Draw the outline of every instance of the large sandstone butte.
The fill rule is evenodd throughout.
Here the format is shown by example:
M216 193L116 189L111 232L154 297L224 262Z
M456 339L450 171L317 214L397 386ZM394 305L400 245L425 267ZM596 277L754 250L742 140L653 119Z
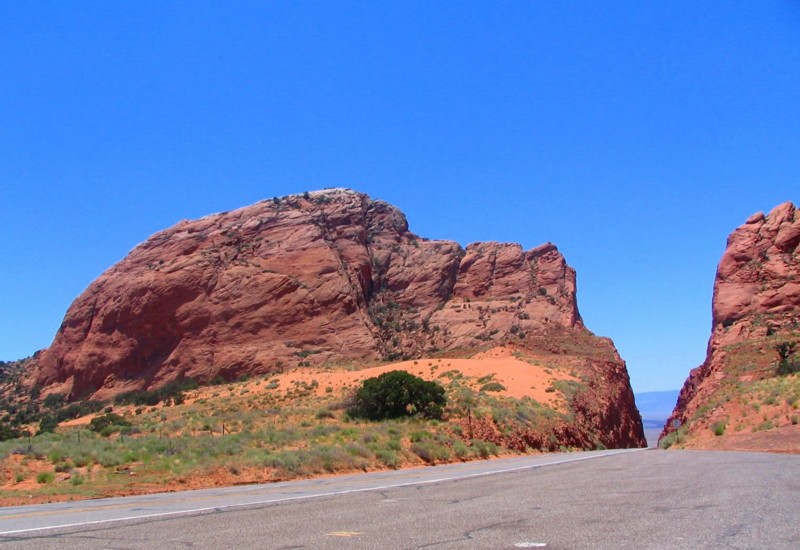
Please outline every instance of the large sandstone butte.
M780 375L777 368L782 361L792 364L800 361L796 354L786 353L785 345L800 342L800 215L793 203L785 202L767 214L756 213L729 236L726 249L718 266L714 287L712 331L704 363L691 371L680 393L676 407L662 434L662 440L671 434L670 441L690 447L789 451L800 452L800 375Z
M610 341L592 336L584 327L577 308L575 272L550 242L525 252L518 244L476 243L464 249L455 242L422 239L409 231L405 216L393 206L350 190L334 189L267 200L245 208L180 223L149 238L91 284L72 304L51 346L37 355L27 383L77 398L106 399L125 391L150 389L184 377L206 382L220 376L228 380L300 366L412 358L427 354L469 350L508 340L523 343L553 333L553 342L570 341L589 349L583 366L589 389L575 398L581 405L585 422L607 433L603 444L621 446L642 445L641 428L625 366ZM581 354L564 350L560 343L553 352Z

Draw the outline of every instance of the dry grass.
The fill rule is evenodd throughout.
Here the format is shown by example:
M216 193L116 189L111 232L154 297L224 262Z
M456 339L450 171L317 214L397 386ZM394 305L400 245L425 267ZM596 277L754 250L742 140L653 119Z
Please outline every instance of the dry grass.
M570 419L569 397L581 383L568 372L573 366L550 362L545 368L530 357L513 357L511 350L492 350L483 358L421 360L364 369L303 369L253 380L191 390L182 404L167 406L118 406L113 409L132 423L132 428L104 437L88 430L89 416L62 424L55 433L0 443L0 504L16 504L273 481L335 473L363 471L486 458L493 455L535 451L544 446L552 451L556 428ZM444 384L449 399L444 422L412 418L380 422L351 419L345 409L348 398L363 379L399 367Z
M800 426L796 420L800 406L800 374L779 375L777 370L778 356L775 350L776 344L789 338L800 341L800 333L785 334L744 341L725 348L723 376L719 377L704 398L704 404L694 411L689 422L680 429L681 434L675 434L662 441L662 446L674 446L684 448L708 448L726 450L769 450L800 453Z

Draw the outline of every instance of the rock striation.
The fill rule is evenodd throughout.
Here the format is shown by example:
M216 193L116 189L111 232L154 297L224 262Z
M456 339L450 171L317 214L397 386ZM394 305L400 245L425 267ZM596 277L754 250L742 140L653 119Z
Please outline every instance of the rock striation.
M614 356L595 367L599 387L612 389L604 394L614 410L597 412L597 422L612 422L621 414L628 432L612 441L623 446L639 444L636 411L625 367L610 343L593 336L584 328L576 303L576 274L555 246L548 243L527 251L517 244L475 243L463 248L456 242L424 239L410 232L404 213L384 202L347 189L331 189L266 200L245 208L180 223L149 238L92 283L71 305L51 346L37 355L28 383L77 398L107 399L121 392L154 388L185 377L205 382L221 377L228 380L301 366L414 358L430 353L475 349L493 342L524 340L553 331L588 336L602 348L610 347Z
M767 216L762 212L753 215L729 236L726 249L719 263L714 284L712 330L704 363L691 371L680 393L676 407L662 433L662 439L681 425L687 435L707 427L709 423L731 424L733 417L739 417L735 408L742 394L747 394L757 382L776 377L775 366L780 360L776 348L782 342L800 339L800 216L791 201L775 207Z

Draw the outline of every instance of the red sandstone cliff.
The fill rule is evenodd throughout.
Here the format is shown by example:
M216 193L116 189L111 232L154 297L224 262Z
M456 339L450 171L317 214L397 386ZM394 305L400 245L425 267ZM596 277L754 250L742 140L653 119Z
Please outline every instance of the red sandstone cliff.
M639 445L641 428L625 366L610 343L594 337L584 328L577 308L575 273L554 245L548 243L528 251L515 244L475 243L464 249L454 242L422 239L409 231L405 216L391 205L350 190L335 189L271 199L238 210L182 222L149 238L91 284L72 304L51 346L39 355L28 382L77 398L105 399L124 391L152 388L182 377L206 382L218 376L229 379L311 364L418 357L431 352L476 348L492 341L521 341L551 331L589 337L599 349L610 346L612 357L587 365L593 381L592 398L581 404L589 422L619 433L605 440L615 446Z
M784 446L760 433L757 438L748 434L775 429L774 435L793 441L789 446L800 444L800 426L793 418L793 392L800 396L800 378L778 376L776 366L781 359L776 348L782 343L800 341L800 215L793 203L787 202L775 208L767 215L756 213L729 236L726 249L719 264L714 285L712 330L705 362L690 373L679 396L678 403L662 434L662 438L673 432L676 421L683 427L682 434L692 445L709 447L778 448L786 450ZM747 402L764 401L748 419ZM782 394L779 398L761 396L766 392ZM725 437L718 433L709 440L710 431L723 432ZM732 443L732 439L741 440L739 445Z

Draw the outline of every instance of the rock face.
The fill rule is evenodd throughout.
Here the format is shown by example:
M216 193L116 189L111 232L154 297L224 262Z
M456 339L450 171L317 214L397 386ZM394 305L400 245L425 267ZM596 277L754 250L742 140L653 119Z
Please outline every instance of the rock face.
M677 405L662 434L662 438L675 430L675 420L683 426L687 436L713 424L720 423L728 425L743 421L737 407L742 401L739 397L753 391L754 387L768 385L776 376L776 366L780 359L776 347L783 342L800 340L800 215L793 203L787 202L773 209L768 215L756 213L729 236L726 249L718 266L714 287L712 332L705 362L690 373L679 396ZM790 416L770 422L777 428L791 421ZM792 385L793 380L785 379L783 385Z
M205 382L220 376L227 380L299 366L420 357L426 353L477 348L492 341L524 341L528 336L556 330L588 335L577 310L575 274L554 245L548 243L528 251L514 244L476 243L464 249L455 242L422 239L409 231L405 216L393 206L350 190L336 189L267 200L245 208L180 223L149 238L91 284L72 304L51 346L39 354L30 381L52 392L66 393L73 399L88 397L106 399L124 391L150 389L183 377ZM638 419L624 365L617 355L607 367L609 380L614 379L615 400L621 403L625 420Z

